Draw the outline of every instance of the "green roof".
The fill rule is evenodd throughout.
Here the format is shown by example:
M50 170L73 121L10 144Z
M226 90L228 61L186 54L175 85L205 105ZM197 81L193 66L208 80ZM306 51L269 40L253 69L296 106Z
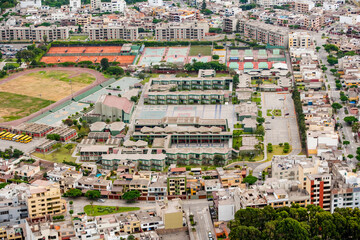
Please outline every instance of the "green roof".
M244 69L253 69L253 63L251 62L245 62L244 67Z
M238 63L234 62L232 62L229 64L229 68L234 69L238 69L239 67Z
M268 68L268 63L264 62L259 62L258 67L260 69L268 69L269 67Z

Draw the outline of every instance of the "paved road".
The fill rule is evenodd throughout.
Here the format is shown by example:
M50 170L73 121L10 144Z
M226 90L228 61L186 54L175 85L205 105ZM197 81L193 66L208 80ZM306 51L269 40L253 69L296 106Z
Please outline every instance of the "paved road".
M192 234L192 237L198 240L204 240L208 239L209 233L210 231L212 234L212 236L215 236L214 227L211 218L209 210L209 206L210 202L205 199L201 199L203 200L187 200L183 202L184 204L184 208L183 208L188 215L194 215L194 219L197 223L195 227L196 231L196 232Z
M323 63L320 65L325 65L327 67L327 71L324 73L327 77L328 82L326 82L326 90L329 95L331 103L336 102L341 103L340 98L340 91L336 90L335 76L329 71L335 66L330 66L327 61L328 53L323 49L322 45L326 43L326 39L320 38L324 32L328 37L329 33L327 33L328 27L324 30L313 34L315 41L316 39L317 46L321 47L318 53L319 59ZM343 121L344 117L348 116L344 112L344 108L340 109L334 117L337 119L337 123L341 123L342 127L339 131L339 135L342 140L350 141L350 144L346 147L344 147L345 156L351 154L356 157L356 148L360 146L360 144L355 142L352 131L350 126ZM349 158L348 163L353 169L357 163L357 159L350 160ZM346 137L343 140L343 134Z

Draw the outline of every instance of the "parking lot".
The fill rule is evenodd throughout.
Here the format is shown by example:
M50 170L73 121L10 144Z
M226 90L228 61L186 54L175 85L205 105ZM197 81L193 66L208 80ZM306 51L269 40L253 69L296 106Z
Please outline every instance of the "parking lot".
M300 148L300 143L297 123L295 113L293 101L290 93L286 94L274 93L263 93L263 100L262 105L263 113L263 117L265 117L265 126L267 142L276 145L280 143L288 142L292 145L293 149L298 151ZM273 110L277 109L281 110L281 116L267 116L268 109Z
M23 143L12 141L4 140L0 139L0 150L2 150L3 151L11 146L15 149L18 149L24 152L24 153L28 153L34 150L35 150L36 146L47 140L44 138L40 139L35 139L28 143Z

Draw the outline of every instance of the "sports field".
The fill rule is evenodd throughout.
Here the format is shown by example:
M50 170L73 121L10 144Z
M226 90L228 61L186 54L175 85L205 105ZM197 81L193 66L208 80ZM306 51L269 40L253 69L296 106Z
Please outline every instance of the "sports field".
M89 73L80 73L75 71L57 70L44 70L42 71L34 72L23 75L2 84L0 84L0 92L4 92L17 94L24 95L29 97L40 98L46 100L57 101L71 94L71 87L73 93L74 93L83 88L94 82L97 79Z
M189 56L198 56L200 54L202 56L211 56L211 46L191 46L190 49Z
M28 96L12 93L0 91L0 122L5 122L14 120L22 118L31 114L53 103L54 101Z

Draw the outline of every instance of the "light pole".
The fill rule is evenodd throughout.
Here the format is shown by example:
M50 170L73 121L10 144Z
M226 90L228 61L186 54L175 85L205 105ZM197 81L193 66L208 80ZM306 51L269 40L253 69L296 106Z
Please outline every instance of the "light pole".
M69 81L71 89L71 98L73 101L73 94L72 85L72 81L70 79Z

